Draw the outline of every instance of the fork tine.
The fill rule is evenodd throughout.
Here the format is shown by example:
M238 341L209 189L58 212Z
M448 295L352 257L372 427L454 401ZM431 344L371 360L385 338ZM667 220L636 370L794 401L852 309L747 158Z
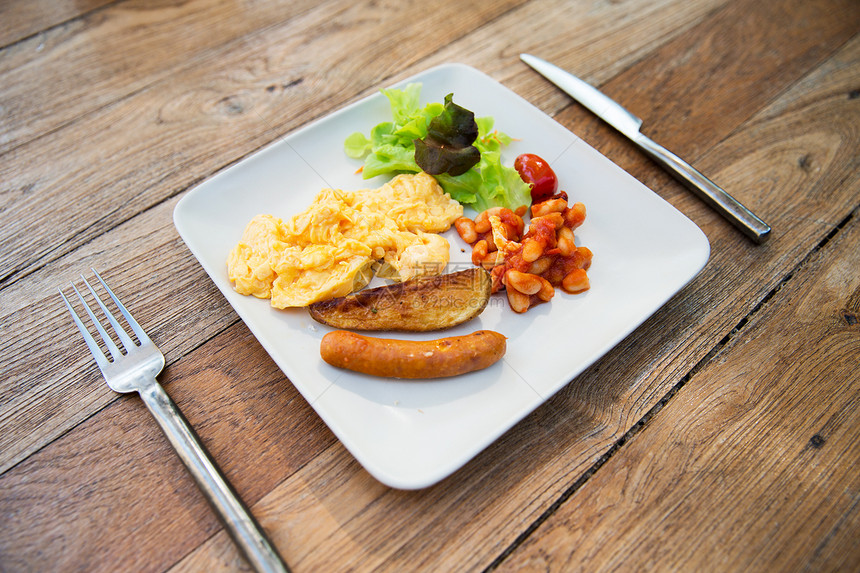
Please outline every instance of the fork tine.
M104 370L109 363L105 355L91 335L64 294L61 289L58 289L60 294L64 301L76 325L83 336L85 341L97 363L100 369Z
M95 276L106 290L137 336L141 344L152 343L151 340L144 330L131 314L96 271L95 269L91 269Z
M110 310L106 306L87 280L81 275L82 279L95 299L97 303L117 334L125 348L126 352L130 351L136 345ZM102 336L106 335L102 330Z
M107 347L114 361L118 359L123 355L106 331L99 320L95 315L91 308L77 288L72 283L72 287L78 297L92 321L95 327L101 336L103 341ZM101 304L97 296L96 300Z

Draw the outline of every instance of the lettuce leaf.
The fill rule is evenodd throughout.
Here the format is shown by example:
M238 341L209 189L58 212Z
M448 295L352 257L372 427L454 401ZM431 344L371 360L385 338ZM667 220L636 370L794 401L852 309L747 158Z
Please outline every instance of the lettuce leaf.
M427 128L427 137L413 140L415 148L415 161L425 172L432 175L449 174L454 176L463 174L479 162L481 152L472 144L478 137L478 127L472 112L453 103L453 94L448 94L445 98L444 109L442 113L432 118Z
M453 94L446 96L445 103L431 103L421 107L420 102L421 83L411 83L400 89L393 88L382 90L391 107L392 121L375 125L368 136L359 132L349 135L344 142L345 153L351 158L364 160L362 175L366 179L386 174L415 173L425 170L434 176L446 192L459 202L480 211L496 205L513 209L531 202L530 187L523 182L516 169L501 164L501 149L511 143L511 137L494 129L494 120L490 117L475 118L472 112L453 103Z
M388 99L390 103L393 119L396 124L403 125L409 122L420 107L420 98L421 84L417 83L409 83L402 90L394 88L388 89L382 89L381 91Z

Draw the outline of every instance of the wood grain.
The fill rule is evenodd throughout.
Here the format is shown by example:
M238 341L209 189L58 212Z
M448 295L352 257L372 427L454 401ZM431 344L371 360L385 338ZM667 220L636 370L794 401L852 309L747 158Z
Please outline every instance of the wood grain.
M285 488L277 488L259 507L296 570L318 570L352 558L373 570L397 570L407 565L424 569L483 568L506 549L497 543L499 536L511 541L558 498L679 382L719 342L700 333L694 340L666 342L666 334L683 327L670 321L700 315L696 328L709 333L716 327L727 336L738 323L729 322L741 309L726 310L739 299L750 302L749 291L737 298L738 283L754 287L744 278L762 271L764 254L757 250L739 259L737 248L730 259L714 252L713 271L690 287L696 297L681 295L607 357L448 481L421 493L385 492L365 505L354 520L298 531L305 522L282 510L290 499L322 496L311 484L320 476L341 476L347 455L315 460L326 465L308 476L296 475ZM858 171L851 154L858 134L838 118L853 117L857 106L846 96L857 82L856 68L845 64L858 59L856 41L766 110L749 121L757 127L744 139L739 136L713 153L734 154L736 148L751 147L763 131L782 132L781 144L772 141L765 156L775 158L772 165L760 159L757 166L780 175L785 198L803 193L811 184L805 171L803 177L795 176L796 163L783 159L796 146L792 138L807 138L810 133L795 122L796 117L820 118L809 123L820 138L808 137L806 149L829 148L828 161L817 173L840 178ZM321 503L328 509L367 490L359 467L340 479L342 489L323 496ZM215 538L196 555L190 556L178 570L190 570L215 565L232 554ZM836 225L827 218L844 217L857 207L856 192L851 192L835 212L822 203L814 205L822 217L820 225L831 231ZM670 357L652 362L639 378L619 380L613 373L624 372L635 375L632 365L647 362L647 356L666 356L668 346L678 351ZM792 252L789 238L773 243L795 266L804 258L803 251ZM755 181L760 171L744 168L745 181ZM463 517L460 502L467 498L474 508ZM402 530L408 526L421 529L419 546L414 535ZM341 536L346 528L350 544L340 554ZM778 286L779 279L759 292L761 297ZM821 236L822 228L803 227L813 236ZM851 176L846 189L858 189L856 177ZM719 238L726 242L737 240L730 231ZM549 535L546 552L553 553L553 539ZM375 523L392 524L369 533ZM530 482L534 474L543 476L539 484ZM494 516L483 521L476 516ZM685 401L683 393L674 399Z
M0 48L6 47L30 36L67 23L114 1L114 0L6 0L0 4L0 19L4 24L0 31ZM39 51L45 47L41 44L37 44L35 48Z
M851 0L833 0L817 3L794 0L768 4L747 0L730 4L716 13L710 21L691 30L694 41L682 46L669 44L654 52L641 64L642 68L656 71L642 89L621 91L626 77L615 78L607 88L643 119L648 134L671 149L695 159L711 146L700 138L704 127L714 139L719 140L728 136L749 117L749 112L767 105L812 68L829 58L857 33L860 22L860 4ZM666 101L682 101L681 105L666 106Z
M846 0L660 0L626 1L497 0L464 12L460 3L443 2L418 18L412 4L392 1L283 3L130 0L121 2L60 4L53 14L33 14L9 2L9 43L0 48L0 242L0 521L0 570L242 570L247 568L139 401L109 392L61 306L56 290L92 264L102 272L169 357L163 382L294 570L468 570L529 568L710 569L855 570L860 564L857 548L857 419L858 209L860 205L860 4ZM454 475L435 486L415 493L389 489L372 479L340 444L241 323L176 234L170 215L185 190L282 135L392 82L447 60L472 64L526 97L660 194L703 228L712 243L711 259L702 273L617 347ZM757 248L615 133L518 61L520 51L546 57L600 86L646 119L645 131L701 168L775 225L772 242Z
M67 282L49 284L53 294L38 299L30 305L5 317L4 322L15 327L4 328L0 334L0 351L11 357L4 365L0 416L2 456L0 466L5 470L117 398L107 387L59 297L58 288L70 290L68 286L76 277L67 271ZM118 271L100 267L106 251L100 251L94 264L166 355L170 364L234 322L237 318L227 307L223 297L214 289L205 289L190 298L186 296L209 279L194 261L174 261L172 265L146 265L142 268ZM167 243L155 243L154 249L162 251L183 248L180 239L171 238ZM155 288L141 290L140 285L148 282ZM138 276L136 284L127 282Z
M530 2L500 17L490 26L483 27L431 55L426 61L426 66L452 61L460 61L479 68L538 105L552 116L570 104L570 98L519 60L519 55L524 52L546 58L552 53L552 61L595 85L600 85L708 18L716 10L727 4L726 0L693 0L686 2L671 0L640 0L633 11L624 2L560 1L549 0L540 2Z
M13 45L5 50L0 70L0 100L9 115L0 130L0 154L89 114L184 69L189 69L213 52L242 50L242 38L249 34L263 34L267 27L288 22L317 3L311 2L264 2L254 10L245 10L241 3L194 0L166 3L131 0L119 2ZM27 81L35 74L41 75L42 82ZM135 46L133 50L123 49L127 45Z
M847 571L860 567L857 533L860 528L860 437L855 430L860 422L860 377L857 372L860 349L860 323L856 318L860 296L860 211L835 236L813 255L706 367L687 382L676 397L578 491L500 567L500 571L595 570L648 570L743 571L788 570ZM668 546L660 540L683 536L683 543Z

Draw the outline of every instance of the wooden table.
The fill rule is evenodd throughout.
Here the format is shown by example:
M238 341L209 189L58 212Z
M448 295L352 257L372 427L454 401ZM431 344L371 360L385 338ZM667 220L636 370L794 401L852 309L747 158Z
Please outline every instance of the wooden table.
M169 364L161 380L294 571L381 570L520 570L847 571L860 569L860 125L860 3L853 0L643 0L638 2L491 0L464 9L464 2L185 2L11 0L0 5L0 232L2 236L0 357L0 571L203 571L244 569L243 561L137 396L117 396L106 387L56 291L96 265L164 350ZM704 229L712 248L704 271L633 334L452 476L422 491L396 491L377 482L352 458L251 335L180 239L171 218L174 205L195 185L280 137L379 89L437 64L455 61L475 67L526 98L663 197ZM756 246L599 120L517 60L519 52L533 53L579 74L643 118L647 134L690 161L773 226L770 242Z

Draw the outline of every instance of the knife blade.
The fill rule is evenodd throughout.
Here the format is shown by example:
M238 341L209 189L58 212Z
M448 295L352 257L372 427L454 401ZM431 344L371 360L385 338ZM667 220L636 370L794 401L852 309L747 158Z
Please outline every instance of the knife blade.
M719 186L679 157L640 132L643 121L594 87L566 71L537 57L527 54L519 55L523 61L570 96L629 139L643 151L746 235L757 243L763 243L770 237L771 227Z

